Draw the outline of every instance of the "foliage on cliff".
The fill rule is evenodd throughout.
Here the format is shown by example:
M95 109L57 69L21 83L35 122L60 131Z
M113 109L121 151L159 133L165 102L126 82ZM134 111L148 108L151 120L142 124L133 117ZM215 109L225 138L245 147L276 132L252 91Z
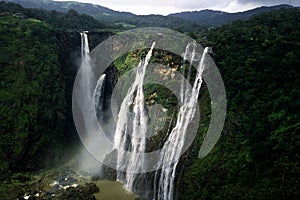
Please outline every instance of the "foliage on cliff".
M13 14L17 13L21 14L25 17L35 18L36 19L47 22L49 24L50 24L55 27L58 28L66 30L87 30L105 28L105 27L100 21L96 20L91 16L84 14L80 14L74 10L72 10L72 9L65 13L55 11L55 10L50 11L41 9L27 9L17 4L11 3L0 2L0 13L4 13L9 12Z
M202 29L203 27L195 23L186 20L171 16L151 15L135 15L130 13L118 12L107 9L102 10L100 6L96 6L89 4L74 2L55 2L51 1L50 4L60 4L53 6L49 6L49 2L45 3L40 1L35 1L32 5L30 1L13 1L19 3L25 7L25 8L17 4L9 2L10 3L0 2L0 12L16 12L24 14L30 17L39 19L51 24L59 28L83 30L100 29L106 28L122 30L143 27L158 27L171 28L179 31L186 32L193 30L193 31ZM79 5L69 6L72 4L81 4Z
M203 159L194 158L193 162L185 171L180 189L181 193L180 199L284 199L299 199L300 178L299 155L300 143L299 139L300 127L300 97L300 75L299 71L300 61L300 22L300 9L293 9L287 10L283 9L254 17L247 21L238 21L209 32L207 39L215 54L215 60L224 80L228 99L228 109L226 123L222 136L213 152Z
M59 159L64 132L66 108L65 91L65 81L59 61L60 50L58 44L55 31L47 24L35 19L25 19L9 16L1 16L0 19L0 81L0 145L0 181L9 176L13 172L38 169L47 165L55 164Z

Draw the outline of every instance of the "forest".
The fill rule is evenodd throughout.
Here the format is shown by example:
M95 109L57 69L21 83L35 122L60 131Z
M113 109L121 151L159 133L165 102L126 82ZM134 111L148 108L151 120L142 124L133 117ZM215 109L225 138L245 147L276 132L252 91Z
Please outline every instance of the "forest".
M49 179L53 179L57 174L65 173L63 168L66 157L74 146L82 146L73 121L72 110L72 93L74 80L81 61L81 42L80 33L85 30L89 30L88 36L91 50L108 37L132 28L157 26L172 29L188 35L204 46L212 47L211 56L219 69L225 85L227 101L227 109L225 125L217 144L205 158L198 158L198 153L203 140L202 136L208 127L209 117L202 117L198 133L190 148L180 158L176 174L175 199L185 200L224 199L266 200L271 199L299 199L300 177L299 155L300 143L300 75L299 71L300 61L300 9L291 7L265 11L244 20L237 20L218 27L201 25L181 18L156 16L130 17L123 21L100 20L91 16L72 9L67 12L33 8L25 8L20 5L1 1L0 6L0 160L0 199L26 199L24 194L32 194L28 199L99 199L92 195L100 191L89 183L75 188L64 189L64 193L51 197L49 190ZM122 75L138 64L137 57L146 57L146 50L140 49L117 59L111 66L106 84L112 84ZM145 99L151 99L169 109L168 114L177 110L176 101L170 92L157 85L147 85L145 89ZM181 62L168 52L155 50L154 55L150 62L173 63L169 65L176 71ZM209 95L204 83L199 99L202 115L210 116ZM156 138L149 148L153 148L159 143ZM151 96L154 92L158 92L155 98ZM33 196L39 189L39 196ZM112 169L106 169L110 174Z

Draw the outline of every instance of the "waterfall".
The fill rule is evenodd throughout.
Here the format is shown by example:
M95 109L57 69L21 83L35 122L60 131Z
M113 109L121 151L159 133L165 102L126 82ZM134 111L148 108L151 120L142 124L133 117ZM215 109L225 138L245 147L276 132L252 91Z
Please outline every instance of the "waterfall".
M84 77L81 84L86 87L84 91L89 90L90 86L91 80L94 76L92 71L91 62L90 52L87 31L83 31L81 34L81 55L82 59L83 73ZM104 75L101 75L96 84L96 86L93 92L88 91L89 93L88 98L95 98L95 106L97 113L98 120L100 118L104 115L101 115L103 110L104 95L105 79L106 74L102 74Z
M92 145L95 140L92 134L98 134L99 130L95 126L93 122L93 118L96 109L96 113L99 123L103 118L103 111L105 79L105 74L100 77L95 77L93 70L93 66L90 54L88 35L88 31L84 31L81 33L81 58L82 62L78 76L78 83L77 87L80 87L80 92L77 93L78 96L76 100L76 104L80 106L81 114L83 115L84 125L84 135L79 135L84 144ZM102 171L102 164L98 162L95 158L88 153L89 148L82 148L80 153L79 162L80 171L83 171L88 174L95 175L101 175ZM99 143L101 144L94 145L95 151L101 152L101 148L103 148L103 144Z
M125 182L125 186L128 190L133 191L134 189L134 185L137 174L131 172L144 168L144 154L146 147L146 136L148 119L145 108L144 101L144 93L143 89L144 79L146 68L150 60L155 43L153 43L150 50L147 54L145 59L140 61L136 73L135 79L133 83L130 87L121 105L120 111L119 111L117 124L114 141L114 146L118 151L117 169L118 169L117 175L117 179ZM127 158L124 153L125 149L133 152ZM126 171L125 181L122 176L123 172L121 171ZM127 135L131 135L131 139L129 142Z
M149 63L155 45L155 41L152 45L145 58L141 60L136 70L135 78L121 104L113 139L113 146L117 151L117 158L116 162L117 168L117 180L124 182L126 189L133 192L137 189L137 185L143 182L142 175L134 172L144 170L146 162L144 156L146 149L146 137L148 122L148 118L145 105L143 88L146 69ZM180 105L177 119L174 127L170 126L171 131L161 150L160 157L155 174L153 199L162 200L172 200L174 197L174 185L177 166L182 152L184 148L188 127L194 118L197 110L199 93L202 85L202 75L205 68L209 48L205 48L199 60L196 76L192 87L183 81L180 87ZM79 94L86 98L81 98L79 104L83 105L81 109L83 114L86 119L86 129L94 131L97 130L89 120L92 112L95 106L97 111L103 111L103 105L104 99L103 94L105 78L105 74L100 77L97 82L93 75L87 33L86 31L81 34L82 45L81 49L82 57L82 66L81 81L79 86L83 88ZM189 43L186 48L183 58L184 62L189 61L190 65L184 74L190 82L192 64L197 61L196 43ZM96 105L89 105L90 102L94 102ZM97 87L89 87L95 83ZM101 120L102 115L97 115L99 121L99 116ZM90 142L88 137L86 141Z
M103 119L103 110L104 96L105 80L106 74L102 74L104 75L101 75L97 82L94 92L95 102L95 106L96 110L97 118L101 123Z
M174 127L169 136L163 147L160 158L159 164L159 168L161 168L160 176L158 186L156 186L156 180L154 184L155 194L154 199L162 200L172 200L174 193L174 185L176 169L184 144L186 135L186 131L190 122L192 121L195 115L196 109L198 105L198 98L202 82L202 76L205 66L205 60L208 53L209 48L205 48L200 61L197 69L197 73L192 89L190 90L184 85L181 86L181 104L178 115L175 127ZM190 60L191 65L194 61L195 51L195 44L191 43L187 47L184 56L185 61L186 60L190 50L191 45L193 47L192 54ZM156 179L158 175L158 170L155 175ZM189 72L188 77L190 74L190 67Z
M91 84L91 80L93 76L92 68L91 65L91 61L89 45L88 40L87 31L83 31L81 34L81 51L82 65L81 63L82 69L82 74L83 78L79 79L81 80L81 87L83 87L83 91L87 92L87 100L85 101L90 101L90 100L92 97L93 93L90 86Z
M83 31L81 34L80 32L81 36L81 50L82 62L86 61L90 61L90 56L89 54L90 52L88 40L88 34L87 36L88 31Z

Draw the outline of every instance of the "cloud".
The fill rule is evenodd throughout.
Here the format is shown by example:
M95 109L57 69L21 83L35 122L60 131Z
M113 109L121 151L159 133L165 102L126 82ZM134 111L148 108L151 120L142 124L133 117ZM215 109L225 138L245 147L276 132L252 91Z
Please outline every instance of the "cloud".
M138 0L81 0L76 0L74 1L86 2L101 5L115 10L122 11L126 11L131 12L137 14L161 14L166 15L172 13L185 11L189 11L207 9L220 10L228 12L238 12L248 10L260 6L268 6L282 4L289 4L290 1L294 6L300 6L300 0L183 0L148 0L144 1ZM66 0L59 0L62 1L68 1Z
M81 1L90 2L94 2L100 5L107 4L105 5L120 6L135 7L139 6L146 7L151 7L157 9L163 8L166 7L172 7L176 9L184 10L189 10L201 8L206 8L218 5L221 7L230 3L233 0L221 0L223 1L217 0L184 0L186 1L178 0L164 0L166 1L156 0L143 1L137 0L125 0L127 1L121 0L83 0Z
M257 4L266 4L264 5L272 4L270 5L279 4L289 4L289 0L249 0L251 1L247 0L239 0L240 3L247 3L249 2ZM295 2L297 1L295 0L294 0Z
M241 4L245 4L249 3L259 6L269 6L283 4L290 4L297 7L298 6L300 6L300 1L298 0L238 0Z

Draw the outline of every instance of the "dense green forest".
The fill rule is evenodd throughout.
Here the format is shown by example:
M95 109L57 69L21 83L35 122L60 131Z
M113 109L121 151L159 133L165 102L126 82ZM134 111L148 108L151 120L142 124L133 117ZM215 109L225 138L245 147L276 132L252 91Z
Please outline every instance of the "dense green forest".
M264 13L252 17L246 21L238 21L216 28L204 29L189 23L181 24L181 20L174 18L162 18L158 16L147 16L132 18L118 24L99 21L88 15L70 9L67 13L38 9L28 9L12 3L0 2L0 126L0 199L16 188L22 187L34 179L33 174L42 169L47 169L62 162L64 147L79 142L74 128L71 110L72 104L71 99L73 83L80 58L80 31L85 30L92 30L89 36L91 47L95 46L110 35L124 29L147 26L159 26L173 28L187 33L206 46L211 46L213 50L213 57L222 75L226 88L228 108L225 126L217 145L209 155L203 159L196 158L202 141L202 135L198 134L192 146L181 160L180 165L183 170L178 180L177 193L179 199L279 199L299 199L300 177L299 157L300 141L300 113L300 75L299 71L300 61L300 10L296 8L292 9L282 9ZM132 56L144 55L146 51L139 51L120 58L114 63L120 75L138 62ZM172 68L178 67L180 60L173 61L173 57L157 50L152 61L165 62L172 61ZM171 95L170 91L164 90L153 100L163 104ZM204 90L200 101L209 101L208 92ZM172 109L177 103L170 101L164 106ZM208 124L209 119L205 118L200 122L204 126ZM161 87L148 88L150 94ZM204 115L209 113L209 108L202 108ZM208 128L199 128L199 133ZM165 55L169 60L165 61Z
M66 30L86 30L106 28L101 22L88 15L84 14L80 14L78 13L74 10L70 10L66 13L58 12L54 10L50 11L39 9L27 9L17 4L13 3L6 3L4 1L0 2L0 12L20 13L21 14L25 17L33 18L36 19L44 21L56 28L58 28Z
M47 24L36 19L22 19L11 16L1 16L0 21L0 28L1 54L0 58L1 68L0 74L1 78L1 88L0 92L1 98L0 104L1 120L0 148L1 166L1 180L5 179L15 172L39 169L46 166L59 161L59 156L64 134L65 118L67 106L65 96L65 79L59 62L60 50L59 42L56 37L56 32ZM48 157L42 157L47 153Z
M181 199L287 199L298 199L300 183L299 151L300 147L299 135L300 131L299 113L300 107L300 75L299 71L300 43L300 24L299 20L300 14L299 9L278 10L256 16L245 22L239 21L207 32L206 44L213 47L214 57L223 77L225 84L228 101L228 108L225 128L218 144L210 155L203 159L195 159L191 165L187 166L181 184Z
M199 24L207 26L211 26L216 27L224 25L234 21L241 20L247 20L251 17L258 14L271 11L274 10L278 10L284 8L292 8L292 6L283 4L284 5L280 5L272 6L268 7L264 6L249 10L243 12L231 13L224 12L220 11L209 10L193 11L177 13L169 15L170 16L176 17Z

